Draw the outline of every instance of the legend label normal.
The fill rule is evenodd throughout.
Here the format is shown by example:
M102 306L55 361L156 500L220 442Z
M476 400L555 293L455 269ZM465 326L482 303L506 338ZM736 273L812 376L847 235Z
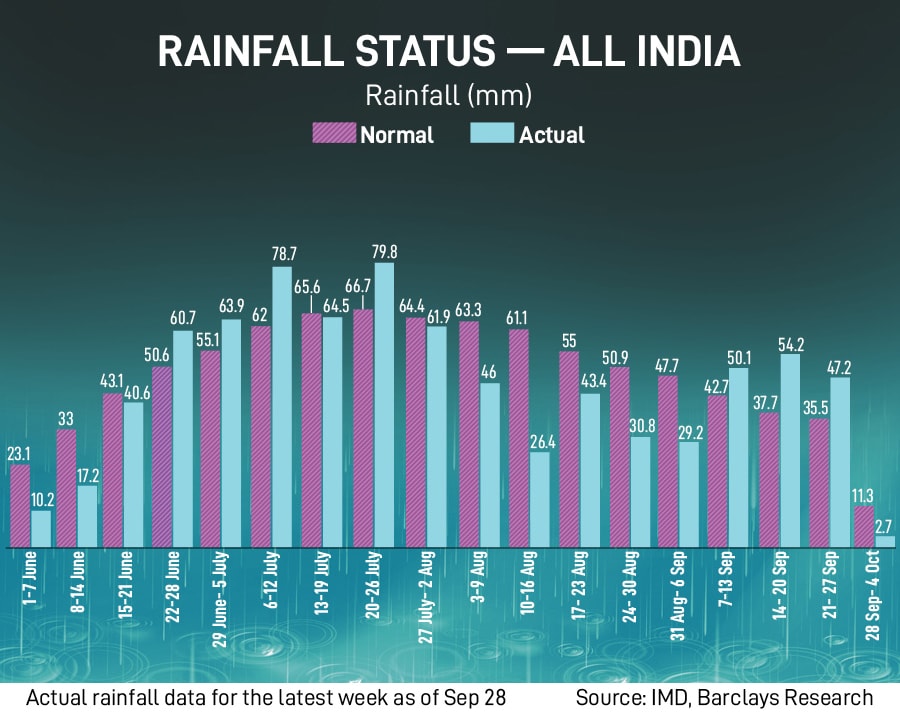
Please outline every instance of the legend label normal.
M421 128L384 129L369 125L359 125L355 122L314 122L312 128L312 144L434 144L433 127L429 125Z

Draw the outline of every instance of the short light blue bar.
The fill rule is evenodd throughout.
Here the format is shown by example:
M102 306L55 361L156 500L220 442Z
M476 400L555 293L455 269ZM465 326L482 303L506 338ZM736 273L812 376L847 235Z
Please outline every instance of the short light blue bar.
M192 547L194 543L194 354L194 336L192 331L176 329L173 333L173 489L172 504L173 526L173 547Z
M35 548L52 548L51 529L51 512L44 510L31 510L30 533L30 547Z
M343 357L343 319L339 317L325 317L323 321L323 391L322 395L323 423L323 494L323 544L327 547L343 547L343 537L343 444L342 440L343 404L342 373Z
M830 382L830 498L830 547L853 547L852 520L850 444L850 377L831 377Z
M224 319L222 323L221 377L221 543L226 547L242 547L242 541L242 435L242 324L240 319Z
M426 521L427 544L431 547L446 547L448 542L447 489L447 454L448 450L447 417L448 402L447 327L427 327L426 344Z
M144 547L144 412L144 402L125 402L123 420L124 424L123 444L124 448L123 481L123 499L124 545L128 547Z
M92 548L98 546L98 514L99 510L98 499L98 485L78 486L77 491L76 540L78 547Z
M374 540L376 546L391 547L395 545L394 532L394 485L395 481L394 446L395 421L394 414L394 362L395 342L394 263L378 262L375 266L374 291L374 489Z
M580 524L581 528L580 539L581 547L599 547L601 543L601 440L600 436L601 426L601 395L597 393L587 393L580 396L581 433L580 438Z
M729 368L728 433L728 533L729 547L749 547L749 380L749 368Z
M651 547L651 437L631 437L631 479L630 483L631 493L630 519L631 523L631 547Z
M550 454L546 452L530 452L530 480L529 547L550 547Z
M679 547L700 547L700 443L696 441L681 441L679 447Z
M470 122L470 143L515 143L515 124L512 122Z
M274 547L291 547L293 539L292 519L293 513L293 392L292 376L293 354L293 327L292 310L293 292L291 267L272 267L272 442L271 446L272 476L272 542Z
M895 542L895 536L889 536L886 535L882 536L875 536L875 548L887 548L891 549L896 547Z
M796 353L783 353L781 357L780 410L780 528L779 542L783 547L801 547L801 404L800 385L801 355Z
M500 428L501 415L500 408L500 383L481 383L480 390L480 529L479 541L481 547L500 547L501 534L500 515L501 483Z

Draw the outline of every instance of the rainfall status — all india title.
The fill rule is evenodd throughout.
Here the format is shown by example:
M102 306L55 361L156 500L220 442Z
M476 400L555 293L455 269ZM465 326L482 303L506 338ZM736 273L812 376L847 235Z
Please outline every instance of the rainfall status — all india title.
M552 47L496 48L496 41L489 35L385 35L361 35L356 41L355 64L361 67L441 67L492 66L501 58L509 64L518 54L533 54L553 56L553 67L614 68L635 64L639 67L739 67L741 63L731 35L656 34L638 35L632 47L636 48L636 56L629 61L621 47L610 34L595 37L590 35L565 35ZM159 35L159 67L315 67L338 68L346 65L331 35L321 37L264 34L191 36Z

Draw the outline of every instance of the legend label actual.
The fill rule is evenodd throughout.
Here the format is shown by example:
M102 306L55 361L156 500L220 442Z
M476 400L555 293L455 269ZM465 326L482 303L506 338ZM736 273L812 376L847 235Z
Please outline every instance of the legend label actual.
M312 144L322 144L337 143L341 144L350 143L357 143L357 122L313 122L312 127Z
M512 122L470 122L470 143L515 143L515 124Z

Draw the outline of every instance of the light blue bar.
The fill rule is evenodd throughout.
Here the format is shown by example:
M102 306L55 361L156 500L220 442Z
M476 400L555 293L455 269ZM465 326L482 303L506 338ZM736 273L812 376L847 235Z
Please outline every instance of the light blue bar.
M631 437L631 479L630 483L631 497L630 514L631 536L631 547L651 547L651 437Z
M530 452L530 503L529 526L529 547L550 547L550 456L548 452Z
M394 547L394 483L395 479L394 456L394 373L395 369L394 360L395 344L394 267L394 263L375 263L374 345L374 540L376 546Z
M221 374L221 538L224 547L240 547L242 543L242 383L242 322L238 319L223 319L222 324Z
M480 532L479 542L482 547L500 547L501 534L500 517L501 478L500 435L500 383L481 383L480 390Z
M889 536L886 535L882 536L875 536L875 548L895 548L895 536Z
M292 304L293 292L291 267L273 267L272 274L272 499L272 541L274 547L291 547L293 543L292 527L293 505L293 476L292 469L293 387L292 383L293 337Z
M192 547L194 543L194 374L194 336L191 330L175 330L173 334L173 492L172 503L173 525L173 547Z
M853 547L852 520L850 445L850 377L831 377L830 382L830 538L831 547Z
M599 547L601 543L601 442L600 438L601 426L601 395L597 393L586 393L580 395L580 414L581 418L580 435L580 485L581 489L580 506L580 541L582 547Z
M98 485L77 486L77 515L76 540L77 546L87 548L98 547Z
M470 122L470 143L515 143L515 124L512 122Z
M684 441L679 443L679 547L700 547L700 508L699 504L700 496L700 443L696 441Z
M448 401L447 390L447 328L430 326L427 330L426 367L426 520L427 544L431 547L446 547L448 542L447 513L447 453L448 449L447 418Z
M124 546L129 547L144 547L144 402L126 402L124 406L123 429L124 462L123 467L123 500Z
M780 545L788 547L801 547L801 435L800 354L782 353L781 358L780 417Z
M30 533L30 546L33 548L53 548L51 536L51 512L44 510L31 510Z
M339 317L325 317L323 321L323 390L322 394L323 426L323 544L327 547L343 547L343 445L342 441L343 403L342 378L343 334L343 320Z
M730 547L749 547L749 375L749 368L729 368L728 435L728 538Z

